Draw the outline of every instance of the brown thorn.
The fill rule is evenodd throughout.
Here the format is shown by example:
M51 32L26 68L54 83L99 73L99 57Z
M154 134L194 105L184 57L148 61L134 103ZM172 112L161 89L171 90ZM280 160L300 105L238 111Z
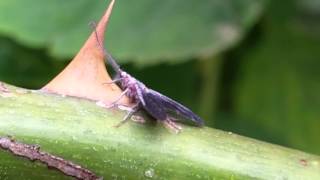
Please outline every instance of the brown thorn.
M88 39L75 57L65 69L50 82L45 86L41 89L47 92L55 93L64 95L80 97L103 102L107 104L114 101L121 93L123 91L115 84L103 85L104 82L108 82L112 81L112 80L106 69L104 59L104 53L98 45L97 43L97 39L95 36L95 32L92 32ZM105 13L97 25L96 29L98 37L102 45L104 41L104 33L110 17L115 0L112 0L109 5ZM121 104L129 104L129 100L126 97L121 100Z

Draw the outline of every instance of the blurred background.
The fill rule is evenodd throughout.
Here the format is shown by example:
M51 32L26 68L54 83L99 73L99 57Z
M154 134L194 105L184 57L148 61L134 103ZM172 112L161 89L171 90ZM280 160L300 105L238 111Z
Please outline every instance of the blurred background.
M150 87L188 106L205 119L208 126L234 132L239 134L320 155L320 4L320 0L187 0L135 0L117 0L106 34L106 46L127 72L138 78ZM99 20L109 2L105 0L76 0L72 1L56 0L0 0L0 81L27 88L38 89L44 85L64 68L81 47L90 33L89 22Z

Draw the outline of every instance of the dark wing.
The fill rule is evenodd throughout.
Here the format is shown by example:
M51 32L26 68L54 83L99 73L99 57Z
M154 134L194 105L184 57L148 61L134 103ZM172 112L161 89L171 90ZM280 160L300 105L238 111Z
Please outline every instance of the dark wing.
M158 97L157 99L154 95L153 97L152 94L144 92L141 88L137 89L139 91L138 94L139 98L144 109L153 117L158 120L166 120L168 116L167 117L167 113L164 107L159 102Z
M145 101L149 99L153 102L156 103L167 111L173 111L179 115L183 115L182 116L195 122L197 125L202 126L204 125L204 123L202 119L191 111L191 110L177 102L173 100L168 97L161 94L149 88L147 93L145 93L144 98Z

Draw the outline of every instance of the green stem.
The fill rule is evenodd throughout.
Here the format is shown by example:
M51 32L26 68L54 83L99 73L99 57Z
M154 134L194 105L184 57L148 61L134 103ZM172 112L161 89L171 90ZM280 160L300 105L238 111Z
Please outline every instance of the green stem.
M218 130L205 127L201 128L187 126L183 125L183 131L178 134L171 133L160 124L149 122L143 124L131 121L118 128L114 127L125 114L117 110L107 110L87 100L46 94L37 91L24 93L22 89L6 85L11 92L0 92L0 136L12 136L20 142L39 145L41 150L64 158L80 165L107 179L246 179L250 178L267 179L320 179L320 157L299 151L278 146ZM50 169L39 163L32 162L23 158L14 156L9 152L0 150L0 179L20 179L28 177L30 179L60 179L67 178L57 171Z
M221 66L222 62L220 57L217 57L209 59L203 60L198 61L200 65L201 69L202 81L203 83L201 88L202 90L200 94L200 103L199 107L200 107L199 113L203 119L207 119L206 124L211 127L213 127L216 110L217 104L218 88L220 73Z

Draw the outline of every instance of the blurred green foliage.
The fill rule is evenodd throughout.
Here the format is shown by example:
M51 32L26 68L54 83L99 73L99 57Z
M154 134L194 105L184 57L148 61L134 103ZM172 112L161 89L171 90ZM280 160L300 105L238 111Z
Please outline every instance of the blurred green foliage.
M49 57L43 49L33 49L16 43L6 37L0 37L0 73L1 81L9 82L13 84L17 84L21 86L32 88L37 88L44 84L57 74L66 64L65 62L60 62L56 63L55 59Z
M152 88L181 102L197 112L206 119L208 125L310 152L320 154L319 132L320 122L320 94L320 73L318 69L320 54L320 3L316 0L230 0L226 1L214 0L168 1L140 0L138 1L117 1L106 35L108 49L123 65L126 70ZM76 1L51 0L47 1L33 0L5 0L0 2L0 80L13 84L31 88L39 88L47 82L64 67L81 46L90 32L88 23L93 20L98 20L107 5L105 1L80 0Z
M304 11L307 9L299 9L299 6L293 6L291 10L286 8L290 1L282 1L273 4L270 8L272 14L268 13L263 22L263 27L260 28L261 37L254 47L247 51L238 52L237 58L244 62L239 67L236 79L236 85L233 90L234 104L234 109L237 114L249 123L258 124L260 128L267 132L264 137L277 135L278 142L279 141L299 149L304 149L316 153L320 153L320 146L319 141L320 133L319 129L320 125L320 72L318 67L320 66L320 36L316 31L315 26L320 25L320 8L317 22L312 22L312 15Z
M157 64L161 61L177 61L186 60L191 57L211 56L220 52L235 44L258 17L261 12L265 0L230 0L226 1L214 0L191 0L187 1L181 0L165 0L161 1L155 0L148 0L128 1L118 0L116 4L109 25L107 36L108 49L122 62L127 61L132 61L136 64ZM72 57L80 48L91 30L88 25L91 21L99 19L107 6L108 1L98 0L94 1L86 0L67 1L61 0L2 0L0 4L0 32L9 35L20 43L33 47L48 47L50 54L55 57Z

